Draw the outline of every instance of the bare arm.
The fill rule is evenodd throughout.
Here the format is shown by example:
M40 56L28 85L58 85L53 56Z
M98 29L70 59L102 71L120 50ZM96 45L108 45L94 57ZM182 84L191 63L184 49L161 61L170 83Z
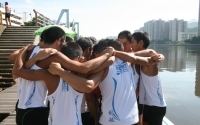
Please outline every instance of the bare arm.
M115 60L115 56L113 56L108 59L100 66L94 70L93 70L88 73L91 74L99 72L103 70L107 67L111 65Z
M46 49L41 49L39 53L38 53L34 56L28 60L27 60L25 64L25 68L29 68L28 69L32 67L38 60L42 60L56 53L58 51L56 49L48 48L44 48Z
M59 77L57 76L55 76L51 74L46 70L45 69L35 70L31 70L23 68L23 64L25 60L26 56L26 52L25 52L27 48L28 47L23 47L25 48L21 49L15 62L15 64L12 72L16 75L25 79L33 81L44 80L47 86L49 93L49 94L53 93L56 89L59 82Z
M149 57L151 57L157 55L161 58L160 59L158 62L162 62L165 58L164 55L160 54L159 54L155 51L152 49L144 49L146 50L142 50L134 53L136 56Z
M85 93L85 96L88 108L90 112L95 120L95 124L98 125L99 119L99 115L98 108L96 104L95 98L93 92L89 93Z
M26 79L29 80L42 80L42 77L38 76L40 77L37 76L36 78L35 72L36 74L35 70L27 70L23 68L23 63L24 63L26 58L26 54L27 46L23 48L18 52L18 57L16 59L12 72L13 74Z
M14 63L21 49L17 49L19 50L15 50L9 57L9 61L13 63ZM32 50L35 46L36 45L28 45L27 49L25 50L28 51Z
M128 53L119 51L115 51L115 56L125 61L130 62L134 64L147 65L151 65L155 64L155 61L150 57L142 57L136 56L132 53Z
M100 73L93 74L87 79L80 76L75 75L70 73L67 71L66 71L62 68L61 67L59 63L53 63L49 66L51 67L47 70L51 73L55 75L58 75L68 83L72 87L76 90L81 92L88 93L92 92L98 85L101 80L103 75L103 71L99 72Z
M147 57L150 57L154 55L157 55L156 51L155 51L152 49L144 49L146 50L137 51L139 52L135 52L133 53L137 56Z
M61 64L64 69L67 69L71 71L82 73L84 74L89 72L90 71L95 69L100 66L103 62L113 54L113 49L108 48L108 49L105 50L103 55L99 57L88 61L83 63L78 62L70 59L64 55L62 53L58 52L55 54L44 60L37 62L38 66L42 67L43 68L47 69L51 63L52 62L57 62Z
M13 63L14 63L21 49L17 50L15 50L9 57L9 61Z

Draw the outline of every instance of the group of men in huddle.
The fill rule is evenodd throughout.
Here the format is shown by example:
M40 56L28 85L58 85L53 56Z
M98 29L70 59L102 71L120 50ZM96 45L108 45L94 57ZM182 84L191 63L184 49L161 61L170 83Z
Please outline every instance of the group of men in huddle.
M166 105L162 90L161 81L159 75L158 63L164 60L164 56L151 49L147 49L150 43L149 35L145 32L136 32L132 34L128 31L123 31L119 33L117 40L111 39L103 39L94 45L94 38L85 37L81 38L76 41L66 41L66 34L61 28L54 26L45 30L41 35L41 42L38 46L32 45L25 46L21 49L16 51L11 54L9 59L14 62L13 76L18 79L18 89L17 91L18 101L16 105L16 121L17 125L100 125L140 125L144 124L153 125L162 125L162 120L166 112Z

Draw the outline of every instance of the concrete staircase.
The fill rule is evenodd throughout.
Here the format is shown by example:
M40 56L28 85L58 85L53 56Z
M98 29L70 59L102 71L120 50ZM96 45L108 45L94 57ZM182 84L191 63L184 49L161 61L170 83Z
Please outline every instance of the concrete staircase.
M23 26L19 27L9 26L11 27L7 27L1 35L0 38L0 88L3 87L7 87L12 86L15 82L13 78L12 77L12 73L13 63L11 63L8 59L9 55L15 50L19 49L28 44L33 44L35 40L34 34L32 33L40 27L32 26Z

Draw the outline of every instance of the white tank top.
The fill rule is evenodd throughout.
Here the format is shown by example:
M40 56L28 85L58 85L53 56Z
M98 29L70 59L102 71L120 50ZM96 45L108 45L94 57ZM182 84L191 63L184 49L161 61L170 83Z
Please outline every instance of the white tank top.
M58 86L55 92L47 97L50 102L50 112L49 121L49 125L82 125L81 116L81 111L80 111L83 95L83 93L80 93L76 91L62 79L60 77L60 81Z
M81 113L84 113L89 112L89 111L85 97L85 95L84 95L82 100L81 109Z
M145 104L150 106L165 107L166 105L165 98L164 100L164 95L162 89L161 81L159 75L153 76L149 76L145 75L141 70L140 84L139 91L139 100L140 104Z
M31 81L21 78L19 78L19 86L20 84L18 91L18 97L19 99L18 108L23 109L31 108L42 107L47 107L47 92L46 83L45 85L44 81ZM40 48L39 46L36 46L33 51L30 57L31 58L39 52ZM34 65L30 68L33 69L41 69L41 68L35 65Z
M140 77L137 72L134 64L133 66L132 64L133 74L135 82L134 89L135 87L135 91L137 89L138 85L139 77Z
M105 79L99 84L99 87L101 91L102 97L102 112L103 112L100 118L100 123L104 125L129 125L134 124L138 122L138 110L137 106L135 90L134 86L135 82L131 65L117 58L114 63L110 66L109 65L109 70L107 75Z

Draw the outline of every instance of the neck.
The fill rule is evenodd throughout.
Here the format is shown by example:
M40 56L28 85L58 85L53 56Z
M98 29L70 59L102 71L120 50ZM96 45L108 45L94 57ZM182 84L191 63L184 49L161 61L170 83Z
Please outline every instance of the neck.
M44 48L54 48L55 49L54 45L52 44L48 45L50 44L44 44L39 47Z

